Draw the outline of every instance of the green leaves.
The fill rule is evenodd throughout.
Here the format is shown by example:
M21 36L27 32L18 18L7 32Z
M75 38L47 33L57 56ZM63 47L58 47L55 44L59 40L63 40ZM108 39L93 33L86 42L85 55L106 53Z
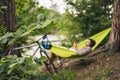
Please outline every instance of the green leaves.
M40 20L45 20L45 15L43 14L38 14L37 19Z
M11 79L20 79L20 76L25 76L33 74L33 71L29 70L30 66L32 69L31 65L33 65L33 63L32 58L19 57L19 58L15 55L9 55L1 59L0 60L0 75L3 77L5 77L7 74L8 78L7 80L9 79L13 80ZM3 73L5 74L2 74Z
M90 36L95 34L102 30L103 30L109 27L110 25L111 27L111 18L110 16L112 15L111 10L113 9L109 7L113 5L112 4L113 1L97 0L66 0L64 1L68 3L67 4L71 7L72 11L69 11L69 9L56 20L56 24L57 28L58 29L60 34L63 34L67 36L65 40L64 42L63 40L63 45L67 43L68 45L67 41L68 42L71 44L74 42L72 41L80 41L84 39L89 37Z
M17 28L16 32L9 32L5 33L7 32L3 30L2 28L2 31L0 26L0 50L2 52L4 46L10 46L14 44L15 43L19 45L20 46L25 43L27 42L28 36L42 34L40 33L45 33L45 32L50 30L53 25L51 25L53 21L52 17L54 17L49 15L52 15L48 13L50 13L49 11L51 10L47 10L47 9L36 6L37 5L37 1L29 0L22 0L24 1L15 0L16 6L15 5L16 10L15 15L16 13L16 30ZM2 6L0 9L7 8L4 6ZM4 25L6 25L2 23L2 25L1 24L1 23L0 21L0 25L2 26ZM53 13L55 12L50 11ZM4 33L2 32L4 31ZM47 27L49 28L46 28Z
M6 43L9 38L13 36L13 33L7 32L5 35L0 38L0 43Z
M39 57L41 58L35 58L34 61L40 65L43 65L43 61L46 61L48 59L44 56Z
M49 20L49 19L46 20L43 22L42 23L40 22L40 20L39 20L40 18L38 18L38 21L36 23L32 23L29 26L22 26L17 31L13 33L12 32L8 32L5 35L0 38L0 43L5 44L6 42L8 42L8 45L11 45L14 44L14 42L18 41L19 42L18 40L21 38L22 38L30 34L32 31L35 31L36 29L42 29L46 27L50 24L52 23L52 20ZM41 14L41 15L39 14L40 16L43 16L43 14ZM43 17L42 17L43 18ZM40 23L41 23L41 24Z
M1 9L7 9L7 6L1 6Z
M52 75L46 72L41 72L40 70L40 66L41 68L42 64L38 65L36 63L42 63L42 62L47 60L48 59L44 56L43 56L39 58L34 59L38 61L36 62L36 61L34 62L32 58L33 57L18 57L15 55L9 55L5 57L0 59L0 79L3 80L64 80L62 79L67 80L75 80L75 73L67 70L61 70L57 73L59 74L54 74Z
M2 11L7 9L7 6L0 6L0 14L4 14L4 11Z
M14 64L10 64L9 67L10 68L12 68L18 64L16 63L12 63ZM10 75L10 72L9 73Z
M21 58L17 58L16 61L18 64L22 64L25 60L25 58L23 57L19 57Z

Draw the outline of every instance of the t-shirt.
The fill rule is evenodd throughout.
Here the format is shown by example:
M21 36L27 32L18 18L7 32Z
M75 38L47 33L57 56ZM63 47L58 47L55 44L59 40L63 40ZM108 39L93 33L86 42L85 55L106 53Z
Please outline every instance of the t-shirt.
M78 54L80 56L86 55L93 50L92 49L91 47L84 47L80 49L76 48L75 49L75 50Z

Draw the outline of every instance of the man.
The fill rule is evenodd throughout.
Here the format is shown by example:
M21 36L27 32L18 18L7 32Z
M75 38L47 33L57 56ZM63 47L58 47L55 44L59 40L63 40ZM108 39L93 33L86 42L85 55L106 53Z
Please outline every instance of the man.
M92 51L92 47L97 43L92 39L88 39L85 45L86 46L80 49L79 50L78 45L75 41L73 45L73 49L79 56L83 56L86 55ZM58 59L57 63L58 63L56 67L57 68L61 67L62 65L61 59L58 55L57 57ZM50 51L48 55L51 60L52 60L54 56L55 56L53 52ZM46 63L49 67L50 64L50 61L48 59L48 62Z

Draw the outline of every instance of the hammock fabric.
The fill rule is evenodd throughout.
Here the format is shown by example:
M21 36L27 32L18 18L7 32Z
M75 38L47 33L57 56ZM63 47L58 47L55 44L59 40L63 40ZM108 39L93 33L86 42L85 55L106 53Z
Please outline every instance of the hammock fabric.
M76 56L78 54L72 50L65 47L53 45L53 47L51 49L52 52L57 55L61 57L68 58L74 56ZM95 46L92 48L94 50L102 41L107 35L110 31L111 29L112 28L107 28L109 29L106 29L96 34L91 37L90 38L90 39L94 39L96 42ZM83 48L84 47L87 40L87 39L79 43L78 44L78 48ZM71 48L72 48L72 47L71 46Z

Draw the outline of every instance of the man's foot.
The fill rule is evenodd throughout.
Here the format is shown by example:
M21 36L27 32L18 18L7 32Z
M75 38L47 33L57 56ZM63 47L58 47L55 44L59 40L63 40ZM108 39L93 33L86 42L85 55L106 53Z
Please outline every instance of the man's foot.
M64 65L61 63L57 64L56 67L57 69L62 67Z

